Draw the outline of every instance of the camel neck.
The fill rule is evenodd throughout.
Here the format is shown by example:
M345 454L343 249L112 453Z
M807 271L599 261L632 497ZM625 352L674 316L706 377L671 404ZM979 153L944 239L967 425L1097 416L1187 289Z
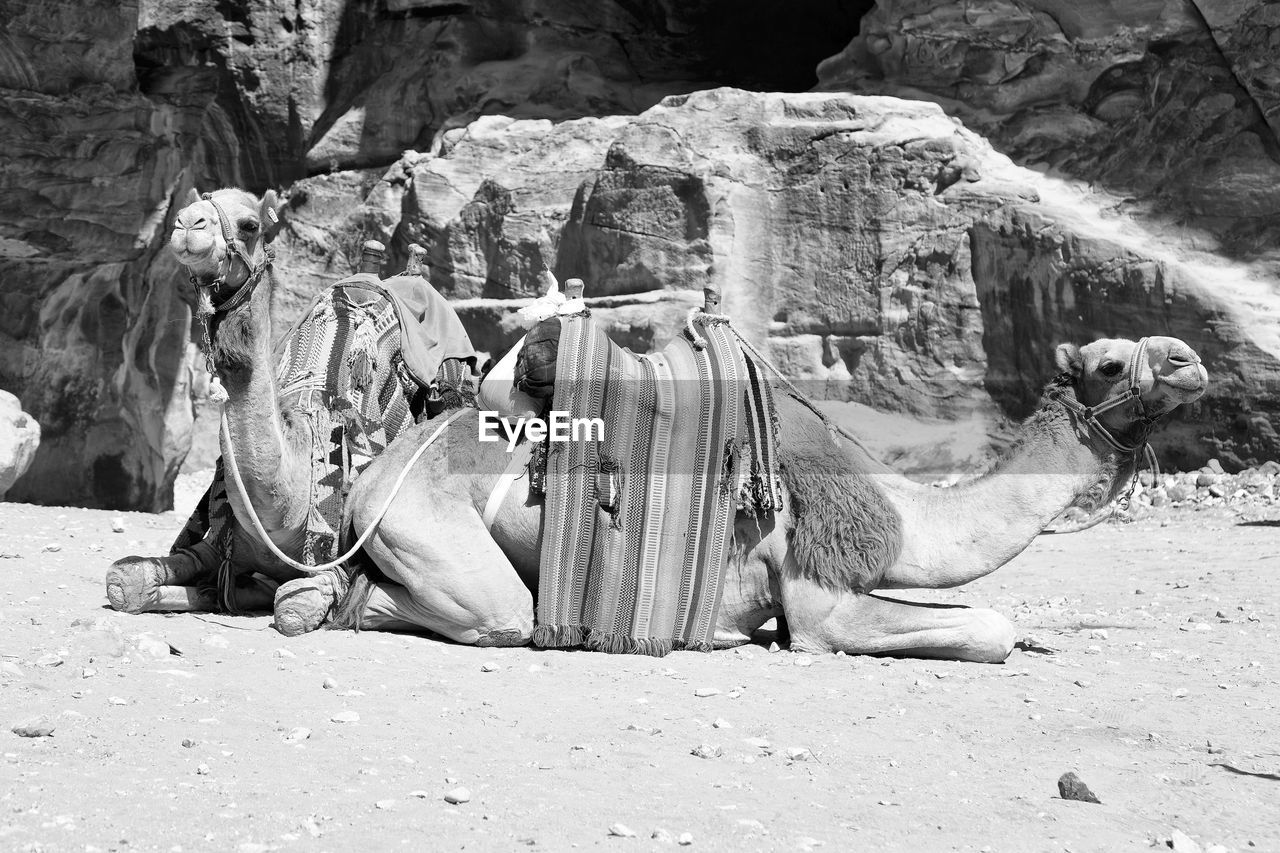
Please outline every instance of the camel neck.
M1060 405L1048 405L1037 412L1023 426L1016 444L991 472L975 480L947 489L920 489L895 501L904 515L904 529L921 531L908 539L900 563L911 568L905 573L918 580L923 574L937 582L931 586L958 586L995 571L1024 549L1057 514L1083 498L1102 500L1111 494L1117 471L1117 455L1097 446L1099 442L1076 424L1070 414Z
M233 452L253 508L268 531L283 530L295 522L296 508L291 507L293 490L290 446L280 412L272 356L272 327L270 308L274 279L270 271L244 303L220 318L214 340L214 364L229 396L224 406L228 430L222 437L223 453Z

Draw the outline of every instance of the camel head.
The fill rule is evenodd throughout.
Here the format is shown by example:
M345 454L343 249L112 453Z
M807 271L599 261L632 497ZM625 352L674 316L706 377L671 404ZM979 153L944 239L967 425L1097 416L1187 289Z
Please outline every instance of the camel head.
M1156 336L1145 339L1145 348L1139 351L1139 342L1123 339L1102 339L1081 347L1069 344L1061 344L1055 353L1057 367L1072 378L1078 403L1099 411L1097 418L1112 434L1121 435L1145 428L1154 419L1167 414L1180 405L1192 402L1205 392L1208 376L1199 356L1188 344L1176 338ZM1130 387L1139 388L1140 394L1135 400L1128 396ZM1124 403L1112 402L1124 398Z
M261 268L265 260L267 246L279 231L281 202L274 191L268 190L261 199L243 190L226 188L201 196L191 189L186 206L179 211L169 243L170 250L201 284L216 284L215 300L224 301L242 287L254 271Z

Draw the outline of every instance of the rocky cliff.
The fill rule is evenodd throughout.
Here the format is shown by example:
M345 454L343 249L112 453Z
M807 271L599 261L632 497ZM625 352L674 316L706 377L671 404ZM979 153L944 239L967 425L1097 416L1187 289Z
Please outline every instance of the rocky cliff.
M18 393L46 432L37 460L10 498L160 510L195 434L206 462L212 420L192 406L200 385L183 275L160 249L177 200L191 187L286 188L291 204L279 251L285 284L275 301L281 328L318 287L348 272L363 238L388 240L397 269L411 241L429 247L432 281L457 302L478 345L496 353L516 336L511 300L533 294L540 264L582 279L616 333L636 349L662 344L707 282L722 287L727 309L779 364L902 465L932 477L968 469L1031 403L1031 390L1050 373L1049 344L1110 334L1176 333L1204 353L1215 380L1213 393L1161 437L1168 461L1190 467L1216 455L1230 468L1280 455L1278 289L1268 241L1277 225L1275 103L1266 46L1275 26L1246 0L1205 11L1171 0L1126 6L888 1L877 4L807 1L780 11L776 3L373 0L87 2L41 8L0 0L7 24L0 46L0 386ZM821 86L905 96L942 105L843 94L771 95L708 88L724 82L756 89L809 89Z

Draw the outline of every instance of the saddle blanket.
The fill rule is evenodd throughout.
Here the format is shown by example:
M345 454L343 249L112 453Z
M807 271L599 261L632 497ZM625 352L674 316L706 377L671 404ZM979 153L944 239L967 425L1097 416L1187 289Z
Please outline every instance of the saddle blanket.
M663 655L674 649L711 650L723 573L735 510L772 511L782 505L775 463L776 421L768 388L738 346L724 320L695 315L687 331L658 353L638 356L615 345L587 314L558 317L561 324L551 409L575 419L598 418L603 422L603 438L548 443L545 464L543 541L534 644L546 647L580 645L603 652Z

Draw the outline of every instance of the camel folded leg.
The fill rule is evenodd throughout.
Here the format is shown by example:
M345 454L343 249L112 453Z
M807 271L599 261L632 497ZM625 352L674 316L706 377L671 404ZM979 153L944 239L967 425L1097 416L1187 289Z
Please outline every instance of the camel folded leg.
M403 607L404 597L390 585L380 585L379 607L387 611L378 618L385 625L404 620L462 643L481 645L523 645L531 640L534 624L532 595L484 525L479 514L468 500L437 492L432 477L411 477L365 546L365 552L391 581L402 586L413 605ZM375 487L356 506L353 519L356 530L362 530L383 499Z
M793 649L815 653L882 654L995 663L1003 662L1012 650L1015 639L1015 630L1008 620L993 610L908 602L876 595L828 590L805 580L794 579L783 582L783 599Z
M113 562L106 575L106 589L109 602L115 610L133 613L156 611L216 610L216 603L212 596L202 595L192 582L201 577L212 578L217 566L217 555L208 543L202 541L171 555L156 557L129 556Z

